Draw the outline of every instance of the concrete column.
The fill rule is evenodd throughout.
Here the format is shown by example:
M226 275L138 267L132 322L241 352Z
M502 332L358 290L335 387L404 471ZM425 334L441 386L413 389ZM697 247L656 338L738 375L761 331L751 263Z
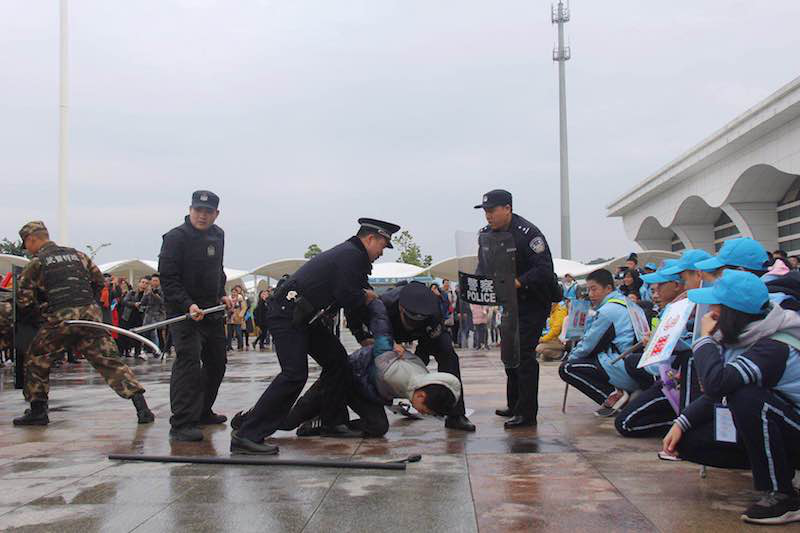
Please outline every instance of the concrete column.
M713 254L714 252L714 233L712 224L700 224L688 225L674 225L671 228L680 239L687 249L701 249Z
M720 207L731 219L739 230L741 236L750 237L758 241L769 251L775 250L778 246L777 240L778 236L776 202L743 202L739 203L727 203Z

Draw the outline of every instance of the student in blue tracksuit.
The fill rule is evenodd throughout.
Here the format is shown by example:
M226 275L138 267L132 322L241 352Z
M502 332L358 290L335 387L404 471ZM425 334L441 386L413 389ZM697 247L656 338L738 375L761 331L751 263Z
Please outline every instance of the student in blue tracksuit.
M640 290L640 300L647 302L652 302L650 283L645 280L644 275L652 274L656 272L658 268L656 264L651 262L649 262L644 265L644 274L641 278L644 283L643 284Z
M746 510L742 516L745 521L764 524L781 524L800 520L800 498L791 483L800 454L800 354L796 347L800 345L800 316L795 312L770 303L767 286L756 276L747 272L729 270L724 272L712 287L689 291L689 299L697 303L711 305L711 309L701 320L701 338L692 346L699 378L705 393L702 399L707 404L725 398L739 438L743 441L752 471L755 489L764 492L763 498ZM684 433L691 433L698 422L693 413L684 412L664 439L664 450L668 453L683 453L681 443ZM703 417L717 417L720 409L712 404L711 409L705 408Z
M672 394L677 400L678 409L684 408L699 395L699 387L692 359L691 344L694 327L694 320L690 320L673 352L671 359L666 364L670 373L675 374L678 382L677 391L665 390L663 381L657 378L653 384L653 378L660 376L659 365L653 365L640 369L636 368L641 357L631 356L626 359L626 367L629 373L639 381L644 390L621 411L615 421L616 428L622 436L633 437L664 436L671 426L676 414L676 410L667 398L667 394ZM680 259L665 261L663 268L652 275L643 276L652 283L657 283L660 304L662 308L661 317L667 312L671 303L686 298L684 291L699 288L702 281L701 272L697 269L696 264L711 257L706 251L693 249L684 251ZM646 386L646 379L650 379L650 387Z
M751 238L744 237L725 241L717 255L706 260L698 262L696 266L703 274L704 281L712 282L721 275L723 271L729 269L744 270L760 276L768 270L768 255L764 247L758 242Z
M607 270L600 269L594 271L587 276L587 286L590 299L595 309L594 316L588 318L585 335L570 353L568 359L559 367L559 376L566 382L572 385L602 406L597 416L609 416L624 405L629 396L628 392L636 390L639 385L627 374L623 360L612 363L615 358L630 347L634 342L634 332L624 296L614 289L613 275ZM599 414L606 408L612 410L607 414Z

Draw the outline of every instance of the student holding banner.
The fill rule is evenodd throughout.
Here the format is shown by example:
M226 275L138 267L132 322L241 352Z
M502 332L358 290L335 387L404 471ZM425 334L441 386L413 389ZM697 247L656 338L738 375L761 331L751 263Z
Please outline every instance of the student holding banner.
M677 420L664 440L664 452L690 458L698 451L698 443L686 438L703 427L711 426L718 442L715 456L736 440L743 441L752 471L755 489L764 493L763 497L744 512L741 520L761 524L783 524L800 520L800 499L792 484L800 445L800 315L770 303L767 286L752 273L726 270L712 287L689 291L689 300L710 306L711 310L701 318L701 337L693 346L694 358L705 395L691 404ZM708 452L708 443L702 447Z
M624 297L619 291L615 290L613 276L608 270L600 269L594 271L587 276L587 287L589 291L589 298L595 308L596 312L587 323L585 335L570 353L567 360L559 367L559 374L562 380L575 387L601 406L597 416L609 416L621 408L629 398L628 392L638 389L637 383L626 373L623 360L613 361L634 344L634 330Z
M673 353L671 370L678 375L672 380L679 382L676 388L671 383L665 385L662 380L653 381L654 375L660 373L637 368L642 355L635 353L625 359L626 370L642 385L643 392L637 395L620 411L615 420L615 427L622 437L641 437L664 436L672 425L677 413L666 394L670 394L679 406L688 405L699 393L694 370L690 359L691 349L692 327L687 325ZM671 269L680 263L679 260L665 260L661 269L652 274L644 275L642 279L654 287L661 310L658 318L659 322L669 311L670 305L675 301L684 299L686 286L678 273L668 274Z

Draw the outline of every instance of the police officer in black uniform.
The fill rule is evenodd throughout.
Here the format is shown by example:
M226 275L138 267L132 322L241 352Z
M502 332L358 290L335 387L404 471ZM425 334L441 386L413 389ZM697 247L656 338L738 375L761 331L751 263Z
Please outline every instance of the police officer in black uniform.
M427 286L418 282L412 282L386 292L380 296L386 308L395 341L399 343L418 341L416 353L426 365L432 356L436 359L439 372L447 372L461 379L459 360L449 333L444 327L438 299ZM445 420L445 427L467 431L475 431L475 427L465 415L464 395L463 391L457 404ZM347 313L347 325L359 343L366 345L371 337L371 333L367 327L368 319L363 313Z
M497 409L496 415L512 418L504 423L506 429L536 425L538 408L539 365L536 359L535 350L549 314L552 300L557 298L559 290L550 250L545 237L537 227L522 217L512 212L512 195L508 191L497 189L485 194L481 203L475 209L484 209L488 224L480 232L508 232L512 234L516 245L516 280L519 320L520 346L520 362L518 368L507 368L507 409ZM482 267L479 260L479 272Z
M321 416L322 424L321 436L360 437L362 433L351 431L346 425L338 423L351 377L347 363L347 353L340 341L325 325L324 313L337 313L341 307L348 312L365 306L377 296L368 284L372 263L382 255L384 248L391 248L391 235L400 229L397 225L373 219L361 218L359 233L346 241L312 258L274 292L267 304L267 317L281 371L272 381L253 408L241 417L241 426L231 434L231 451L235 453L264 454L277 454L278 448L261 442L279 428L302 391L308 377L308 354L323 368L319 382L324 384L323 394L326 400Z
M201 310L224 302L230 309L231 301L225 294L226 276L223 269L224 243L224 231L214 223L219 215L219 197L206 189L193 192L189 213L183 224L164 234L159 259L159 270L167 315L171 317L190 313L192 320L186 320L170 326L176 354L172 369L170 388L170 400L172 412L170 438L181 441L202 441L204 436L197 426L224 423L227 417L213 413L212 408L225 373L226 357L223 312L204 316Z

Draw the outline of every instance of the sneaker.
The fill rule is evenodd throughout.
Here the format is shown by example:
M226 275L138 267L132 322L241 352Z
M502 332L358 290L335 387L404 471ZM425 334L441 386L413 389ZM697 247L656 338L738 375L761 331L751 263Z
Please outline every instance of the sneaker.
M617 411L614 409L610 407L603 406L596 411L594 412L595 416L600 417L610 417L615 415Z
M768 492L756 503L749 507L741 517L742 521L753 523L774 525L800 521L800 499L795 495L790 495L778 492Z
M228 416L217 414L211 411L209 411L202 416L198 422L198 425L202 426L207 425L213 425L224 424L228 420L227 417Z
M623 408L629 400L630 396L626 391L617 389L607 398L602 407L610 407L617 411Z
M298 437L303 437L318 436L321 434L322 424L321 420L318 416L305 422L298 427L296 433Z

